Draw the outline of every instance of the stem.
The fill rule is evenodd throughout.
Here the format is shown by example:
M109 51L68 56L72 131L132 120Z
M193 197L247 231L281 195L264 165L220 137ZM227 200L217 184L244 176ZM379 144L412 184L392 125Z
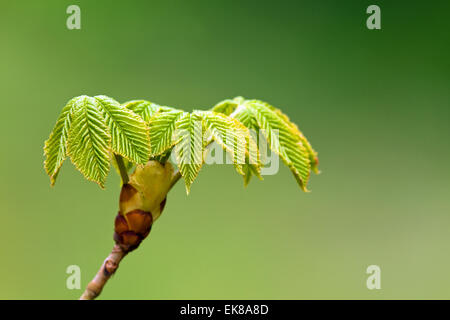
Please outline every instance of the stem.
M80 300L92 300L96 298L101 292L106 283L113 274L114 274L118 267L120 262L125 256L127 253L123 251L121 247L116 244L113 248L111 253L105 260L94 278L88 285L84 292L80 298Z
M81 297L80 300L93 300L99 295L109 279L116 271L121 260L125 257L128 252L119 245L115 244L110 255L105 259L102 265L92 281L88 285ZM122 179L123 183L126 184L129 182L129 178L122 157L119 155L114 154ZM169 188L164 192L167 192L179 181L182 176L179 170L178 170L171 175ZM120 202L135 201L135 197L128 198L125 192L122 196L124 186L123 185ZM163 211L165 200L158 205L161 211ZM127 212L123 213L127 215Z
M129 179L127 171L124 164L123 159L120 155L114 154L115 159L122 179L122 183L126 185L129 181Z

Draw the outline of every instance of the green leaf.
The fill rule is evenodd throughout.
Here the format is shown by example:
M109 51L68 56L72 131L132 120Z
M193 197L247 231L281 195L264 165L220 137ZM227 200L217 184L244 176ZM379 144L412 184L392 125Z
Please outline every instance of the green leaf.
M77 98L72 98L63 109L50 135L48 140L45 141L44 148L44 152L46 159L44 162L44 167L47 173L50 177L51 185L54 185L60 169L66 157L68 135L72 120L75 102Z
M319 173L318 166L318 157L317 152L313 149L311 145L295 123L291 122L288 116L281 111L281 110L274 107L265 102L257 100L251 100L255 103L264 105L277 113L284 121L290 128L294 135L296 135L302 142L305 147L308 151L311 165L311 169L316 173Z
M156 156L161 154L165 152L174 146L177 142L176 137L175 139L174 134L176 127L176 123L180 117L185 116L185 112L179 110L173 109L171 110L162 112L158 112L151 117L149 121L150 143L152 156Z
M69 134L68 145L68 153L77 169L84 175L86 179L96 182L103 188L109 169L109 155L111 140L102 109L97 99L86 96L80 96L76 101L76 108Z
M52 185L54 183L60 167L67 154L80 172L89 180L96 181L102 188L109 170L109 162L113 152L124 157L129 166L146 163L149 159L150 151L149 132L145 121L133 112L107 96L100 95L95 97L81 96L73 98L63 109L55 127L44 147L46 157L45 168L50 177Z
M176 122L175 140L177 143L174 149L179 169L181 174L184 179L187 193L189 194L191 184L197 176L204 162L203 153L202 120L198 115L184 112Z
M211 111L195 111L194 113L198 115L202 118L205 129L211 135L211 139L219 144L229 155L238 173L245 175L243 167L246 162L246 159L251 161L253 164L258 165L259 161L259 157L256 145L250 150L253 152L249 152L249 146L251 143L255 143L250 135L249 129L236 119L227 116L223 114Z
M261 173L261 169L262 165L260 159L260 153L257 146L257 135L255 131L250 131L250 137L247 142L247 147L249 150L249 154L246 158L246 162L243 166L244 176L244 186L247 186L249 184L250 180L253 175L257 176L261 180L263 180Z
M174 150L180 172L184 179L188 193L204 162L207 144L215 141L229 154L237 171L244 176L244 183L248 183L253 174L260 177L261 162L253 130L261 129L272 150L278 154L286 165L290 168L301 187L305 190L311 169L317 170L317 154L295 124L279 110L260 100L245 100L241 97L223 101L215 106L212 111L196 111L189 113L169 107L160 106L144 100L137 100L121 105L113 99L105 96L81 96L71 99L63 109L53 130L44 147L46 158L44 165L53 185L64 160L68 155L79 171L88 179L96 182L103 188L109 169L109 163L114 154L124 157L124 164L127 170L135 164L146 163L150 157L165 161ZM203 132L208 133L207 140L203 136Z
M243 125L249 129L251 135L253 135L247 144L248 148L251 152L250 157L246 158L246 162L243 166L244 178L244 185L247 186L251 179L252 175L256 175L261 181L262 179L260 172L261 168L261 164L259 160L259 152L256 144L257 144L258 139L257 139L259 127L252 109L247 107L244 105L238 105L236 109L234 109L230 116L235 118ZM240 97L238 97L239 101L243 102ZM258 158L257 162L254 161Z
M257 165L249 163L248 164L248 159L247 161L243 166L243 170L244 174L243 179L244 177L244 186L247 186L249 183L253 175L257 176L260 180L263 180L260 173L261 169L260 166L262 165Z
M158 105L148 101L144 100L134 100L128 102L124 104L124 107L132 111L136 114L138 115L147 123L149 122L151 117L157 112L158 112L161 107Z
M105 123L111 136L111 147L114 152L122 156L128 160L138 164L144 164L149 160L150 152L148 127L142 119L130 110L122 106L115 100L106 96L101 95L94 97L103 113L106 121Z
M307 191L306 185L309 179L311 169L308 150L304 146L301 140L294 133L288 124L275 112L269 108L261 104L255 103L251 103L252 108L256 111L255 114L257 122L268 142L271 149L278 154L285 164L290 168L301 188L305 191Z
M289 121L287 117L278 110L266 104L256 100L247 100L239 104L239 105L233 112L231 116L237 119L246 126L253 129L261 129L272 151L276 152L287 166L288 166L302 189L307 192L306 186L310 175L312 155L306 144L304 136L299 134L298 128ZM251 175L251 168L244 168L245 179L251 179L246 175Z
M250 171L259 176L260 167L259 156L256 143L251 136L248 128L247 128L237 120L220 113L209 111L201 111L197 110L190 114L185 112L180 115L175 123L175 130L171 142L175 147L174 149L179 170L185 181L187 193L189 193L190 187L197 176L204 162L206 154L204 154L210 150L205 147L210 143L214 141L224 149L229 154L236 169L240 174L245 175L244 169L244 165L251 163ZM162 117L168 117L167 113L163 113ZM165 124L160 126L167 128L169 124ZM156 116L150 122L154 123ZM201 136L204 132L207 136Z
M139 115L149 126L150 152L152 157L157 157L164 153L174 146L177 141L173 141L173 133L175 129L175 122L183 113L184 111L165 106L161 106L144 100L135 100L127 103L124 106Z
M222 101L215 105L211 110L211 111L224 114L228 116L229 115L237 108L238 104L236 101L229 99Z
M124 104L124 107L132 111L141 117L146 123L150 122L152 117L157 113L179 110L171 107L165 106L161 106L157 104L144 100L134 100Z

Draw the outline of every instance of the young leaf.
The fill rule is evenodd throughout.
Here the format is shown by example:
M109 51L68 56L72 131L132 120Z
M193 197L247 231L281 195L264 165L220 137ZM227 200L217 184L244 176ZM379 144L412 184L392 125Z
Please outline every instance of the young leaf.
M260 180L264 180L263 179L261 175L261 170L260 166L262 165L257 165L249 163L248 158L243 166L243 170L244 174L243 179L244 177L244 186L247 186L249 183L253 175L257 176Z
M203 155L203 148L202 127L201 118L197 115L184 112L176 122L176 130L174 134L174 139L177 143L174 149L179 169L181 174L184 179L187 193L189 194L191 184L197 176L204 162Z
M249 184L250 180L253 175L257 176L261 180L263 180L261 173L261 167L262 165L260 159L260 153L257 146L257 135L255 130L250 131L250 136L247 142L247 146L249 153L246 159L245 164L243 164L244 180L244 186L247 186Z
M236 119L246 127L249 129L250 133L255 135L248 140L248 147L250 151L253 151L251 157L247 158L245 164L243 165L244 179L244 185L247 186L251 179L252 175L256 175L261 181L262 179L260 172L261 168L261 164L259 161L259 153L256 145L257 139L258 130L259 128L254 114L251 108L247 108L242 105L237 105L230 115L232 117ZM240 96L233 101L237 99L242 102ZM257 156L258 162L253 161Z
M259 126L267 140L271 149L278 154L285 164L290 168L301 188L305 191L307 191L306 187L310 174L310 169L311 169L308 150L304 146L302 141L294 133L289 125L275 112L266 106L256 103L251 103L250 105L255 111L255 116Z
M134 100L128 102L124 104L124 107L132 111L136 114L138 115L147 123L149 122L151 117L160 109L160 106L151 102L144 100Z
M151 117L149 121L150 135L150 140L151 152L152 156L156 156L161 154L165 152L174 146L177 142L174 136L175 131L177 122L180 117L185 116L184 112L180 110L173 109L168 111L162 112L158 112Z
M289 117L280 110L272 106L265 102L257 100L252 100L252 103L256 103L264 105L277 113L284 121L290 128L293 133L300 139L305 147L308 151L311 164L311 168L315 173L319 173L318 166L318 159L317 152L314 150L309 142L300 130L296 124L290 121Z
M130 110L122 106L115 100L106 96L100 95L94 97L100 107L103 111L108 129L111 136L111 147L114 152L137 164L145 164L149 159L150 152L149 141L149 136L148 129L144 121Z
M227 99L225 100L220 102L215 105L211 110L211 111L224 114L228 116L229 115L237 108L238 104L235 100Z
M44 148L44 152L46 159L44 162L44 166L47 173L50 177L51 185L54 185L58 174L64 160L65 160L67 151L67 145L68 135L72 120L74 107L77 98L72 98L63 109L49 137L49 139L45 141Z
M250 130L237 120L220 113L209 111L196 111L194 112L202 118L204 126L211 136L212 140L216 142L229 154L238 173L245 175L243 168L246 158L251 160L254 164L258 164L258 154L256 148L252 148L251 153L249 153L249 143L254 142L251 137L250 137Z
M291 123L287 117L278 110L266 104L256 100L247 100L240 103L232 113L231 116L237 119L246 126L252 129L261 129L271 149L278 154L285 164L290 168L301 188L306 191L306 185L308 181L311 169L312 149L307 141L295 125ZM250 180L251 168L244 168L245 178Z
M77 97L75 111L72 124L70 129L68 141L68 153L77 169L84 175L86 179L96 182L103 188L106 177L109 171L109 155L111 139L104 117L103 111L97 99L86 96Z
M165 106L161 106L144 100L134 100L123 105L127 108L131 110L140 116L149 126L150 152L152 157L159 156L169 150L177 142L172 140L173 138L173 133L175 129L175 122L183 113L183 111L173 108Z
M100 95L95 97L81 96L73 98L64 108L50 137L45 144L44 149L46 157L45 168L51 179L53 185L59 170L67 154L80 172L89 180L96 181L102 188L109 170L109 162L111 151L118 155L123 156L130 165L146 163L149 159L150 152L148 128L144 120L130 110L122 106L115 100L106 96Z

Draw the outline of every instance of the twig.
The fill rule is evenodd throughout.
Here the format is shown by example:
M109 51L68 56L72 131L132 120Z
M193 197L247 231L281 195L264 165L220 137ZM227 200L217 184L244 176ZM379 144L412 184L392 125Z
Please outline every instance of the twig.
M113 248L111 253L105 260L102 265L100 269L94 278L88 285L84 292L80 298L80 300L92 300L96 298L101 292L103 288L111 276L114 274L118 267L120 262L125 256L127 254L120 246L116 244Z
M104 261L102 265L94 278L88 285L84 292L80 298L80 300L93 300L99 295L109 279L113 275L117 269L121 260L125 257L128 252L124 251L120 246L116 244L113 248L111 253ZM129 179L121 156L115 154L115 158L119 168L122 178L124 184L128 183ZM180 179L182 177L180 171L177 171L172 174L171 183L169 189L170 190Z

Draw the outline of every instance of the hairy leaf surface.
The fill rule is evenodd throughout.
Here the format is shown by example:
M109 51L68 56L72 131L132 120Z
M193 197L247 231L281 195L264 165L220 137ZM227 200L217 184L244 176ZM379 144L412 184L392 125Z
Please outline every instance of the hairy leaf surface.
M173 136L176 128L177 122L180 117L185 116L185 112L178 110L174 109L169 111L164 110L164 112L158 112L151 117L149 122L150 132L150 138L151 152L152 156L156 156L161 154L165 152L174 146L177 142L177 138Z
M60 169L67 155L67 143L69 131L71 125L75 103L77 98L72 98L63 109L50 135L49 139L45 142L44 149L44 153L46 157L44 164L45 169L50 178L51 185L54 185Z
M138 115L147 123L149 122L151 117L160 109L160 106L151 102L144 100L134 100L128 102L124 104L124 107L132 111L136 114Z
M89 180L96 181L102 188L109 170L109 163L112 153L123 156L129 168L133 164L143 164L149 160L150 152L149 132L145 121L131 110L126 108L113 99L102 95L93 97L83 96L75 97L64 107L55 127L45 144L44 151L46 156L45 167L53 185L62 163L68 154L78 170Z
M191 184L197 176L204 162L203 153L203 148L202 125L201 118L197 115L184 112L176 122L175 140L177 143L174 149L179 169L181 174L184 179L187 193L189 193Z
M265 102L258 100L252 100L254 103L261 104L269 108L278 114L290 128L291 132L300 139L305 147L308 151L311 165L311 169L316 173L319 173L318 166L318 161L317 152L315 152L311 145L295 123L291 122L288 116L281 111L281 110L276 108Z
M149 159L150 152L148 127L142 119L130 110L122 106L115 100L106 96L96 96L94 98L103 112L108 130L111 137L111 145L112 151L137 164L145 164Z
M290 169L302 189L306 191L306 186L309 178L312 162L314 169L317 162L317 156L306 139L298 129L296 125L291 122L288 117L279 110L263 102L256 100L246 100L241 102L230 115L238 120L250 129L261 129L272 151L277 153L283 161ZM247 183L253 171L250 166L244 166L244 178Z
M300 139L292 134L292 131L279 115L265 106L255 103L251 103L252 107L256 110L255 114L259 126L262 130L272 150L277 153L286 165L290 168L301 188L306 191L306 186L309 178L311 166L310 165L309 154L307 150Z
M255 141L251 138L249 129L236 119L227 116L223 114L211 111L195 111L202 119L205 130L211 135L211 139L219 144L229 155L238 173L245 175L243 167L246 163L246 159L256 166L259 170L259 157Z
M83 96L78 98L76 102L77 106L74 116L72 125L70 129L68 143L68 153L77 169L84 175L86 179L97 182L103 188L109 169L109 155L111 139L101 106L95 98Z
M226 99L226 100L220 102L215 105L211 110L211 111L224 114L228 116L229 115L237 108L238 104L238 102L234 100L230 99Z
M109 169L109 164L114 155L122 156L127 170L138 164L146 163L150 158L165 162L173 151L180 173L184 179L188 193L204 162L208 144L215 142L226 151L237 171L244 176L244 181L246 185L254 174L261 178L260 154L257 144L260 129L273 152L277 153L291 171L304 191L311 171L317 171L317 154L295 124L281 111L266 103L258 100L246 100L240 97L220 102L209 111L195 111L191 113L141 100L135 100L121 105L114 99L101 95L96 97L80 96L69 101L63 109L49 138L45 143L44 150L46 158L44 166L53 186L63 161L68 155L77 168L88 179L96 182L103 188Z

